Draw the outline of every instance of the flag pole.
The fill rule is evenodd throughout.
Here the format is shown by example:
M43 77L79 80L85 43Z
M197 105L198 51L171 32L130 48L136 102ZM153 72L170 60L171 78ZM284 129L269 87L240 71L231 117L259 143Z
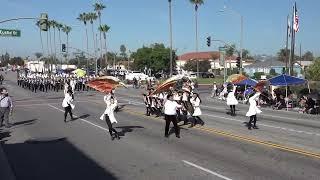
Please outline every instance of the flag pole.
M292 19L291 34L291 57L289 61L289 75L292 75L292 63L294 60L294 56L295 36L294 26L295 10L295 6L293 6Z
M285 74L287 74L288 70L288 66L289 56L290 54L288 52L288 45L289 31L290 28L289 23L289 15L287 15L287 26L286 30L287 28L286 41L286 46L285 59L286 57L285 61L286 63Z

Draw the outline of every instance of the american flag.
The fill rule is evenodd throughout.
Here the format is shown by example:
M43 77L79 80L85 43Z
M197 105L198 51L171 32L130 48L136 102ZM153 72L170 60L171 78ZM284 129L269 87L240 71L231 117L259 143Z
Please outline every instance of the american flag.
M293 27L295 32L298 32L299 30L299 18L297 10L296 3L295 4L294 10L295 8L294 13L293 19L294 17L294 22Z

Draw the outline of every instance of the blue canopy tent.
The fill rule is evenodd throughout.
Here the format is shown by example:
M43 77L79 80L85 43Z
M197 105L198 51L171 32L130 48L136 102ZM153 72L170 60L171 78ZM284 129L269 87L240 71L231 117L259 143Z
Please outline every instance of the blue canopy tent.
M235 84L238 85L252 86L252 87L256 85L257 83L258 82L252 79L246 79L241 81Z
M308 81L304 79L298 78L296 77L283 74L272 78L268 80L272 86L286 86L286 99L288 96L288 86L297 85L308 83ZM287 111L288 109L288 101L286 101L287 103ZM310 93L309 83L308 86L309 91Z
M268 80L270 83L270 85L277 86L282 86L297 85L306 83L307 81L304 79L299 78L283 74L272 78Z

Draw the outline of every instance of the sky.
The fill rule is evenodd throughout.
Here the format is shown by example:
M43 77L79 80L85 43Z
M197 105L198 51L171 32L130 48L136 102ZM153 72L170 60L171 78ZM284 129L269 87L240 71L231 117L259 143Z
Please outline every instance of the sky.
M219 39L239 47L240 37L240 16L235 13L241 14L244 20L243 29L243 48L248 49L252 55L262 54L275 55L280 49L285 47L286 35L287 15L292 13L293 0L204 0L204 4L199 7L198 25L199 33L199 51L213 51L223 44L214 41L211 47L207 47L206 37L210 36L215 39ZM107 36L109 51L118 52L122 43L132 52L141 47L156 43L163 43L169 47L169 13L168 0L101 0L107 7L102 13L102 23L109 25L111 29ZM50 18L72 27L69 39L70 47L85 49L85 29L83 24L76 19L80 13L93 11L93 4L97 0L0 0L1 5L0 20L18 17L39 17L41 12L47 12ZM178 55L183 53L195 51L195 27L194 6L187 0L172 0L173 46ZM36 52L42 52L39 31L35 24L35 20L21 20L0 24L0 28L9 29L18 29L22 31L20 38L7 37L0 37L0 54L7 52L14 56L31 56ZM320 40L320 12L318 8L320 4L320 0L296 0L300 19L300 30L296 35L296 53L301 42L303 52L309 50L317 56L320 56L319 44ZM93 52L93 36L90 25L88 28L90 52ZM58 36L56 33L56 47L58 52L60 50ZM43 32L43 42L46 44L46 32ZM61 37L64 44L66 41L66 37L63 33ZM93 25L97 34L98 22ZM225 5L227 7L226 11L220 12ZM45 44L44 50L46 55L47 51Z

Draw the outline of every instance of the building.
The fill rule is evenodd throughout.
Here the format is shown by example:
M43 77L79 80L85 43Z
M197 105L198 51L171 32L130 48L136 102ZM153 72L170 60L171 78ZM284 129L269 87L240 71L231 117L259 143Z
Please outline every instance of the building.
M219 62L220 54L218 51L210 51L208 52L200 52L196 53L196 52L187 53L180 55L176 61L176 66L177 70L181 70L188 61L193 60L200 60L198 61L209 60L211 63L211 68L209 69L215 70L220 69L220 70L224 68L225 67L221 66ZM225 58L226 68L237 68L236 63L236 56L230 56L232 57L227 57ZM250 65L254 62L252 61L243 61L243 67Z
M284 62L279 61L273 58L268 60L263 61L259 61L250 65L244 67L244 72L250 76L252 76L257 72L262 72L265 74L269 74L271 69L274 69L277 74L282 74L284 71L286 66Z

